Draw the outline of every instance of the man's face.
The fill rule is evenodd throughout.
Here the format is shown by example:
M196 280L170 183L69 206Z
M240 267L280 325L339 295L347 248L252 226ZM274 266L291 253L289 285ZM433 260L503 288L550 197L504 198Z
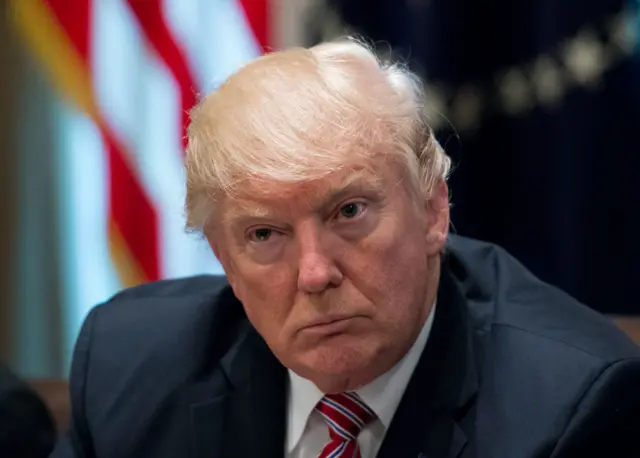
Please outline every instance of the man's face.
M385 174L376 178L364 171L337 173L313 182L290 185L274 184L272 189L247 188L241 201L228 200L222 205L220 224L208 237L223 266L236 295L243 304L249 319L281 362L300 375L311 380L325 391L351 389L368 382L393 366L411 346L430 311L437 284L438 257L448 225L448 208L446 202L437 203L437 210L429 203L414 204L401 168L379 158L372 168ZM446 184L437 192L435 199L447 199Z

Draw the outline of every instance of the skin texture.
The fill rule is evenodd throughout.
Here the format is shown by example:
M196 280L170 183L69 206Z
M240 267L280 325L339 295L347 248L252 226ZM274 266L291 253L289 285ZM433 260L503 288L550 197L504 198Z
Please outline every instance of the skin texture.
M361 164L360 170L382 170L375 178L365 172L353 174L358 165L348 171L337 172L316 181L295 184L267 183L246 186L239 198L222 202L219 222L206 235L249 319L282 364L315 383L321 391L329 393L353 390L370 382L388 370L405 355L417 337L434 303L439 277L439 258L447 236L449 224L448 190L445 182L439 182L430 198L417 203L401 167L381 157L373 157L370 164Z

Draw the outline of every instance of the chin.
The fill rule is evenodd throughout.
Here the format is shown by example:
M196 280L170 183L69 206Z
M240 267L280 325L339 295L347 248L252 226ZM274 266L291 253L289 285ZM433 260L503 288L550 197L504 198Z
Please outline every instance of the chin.
M379 352L370 346L360 345L351 345L337 341L343 339L335 339L335 342L328 342L307 351L296 360L296 364L291 368L301 376L314 382L318 385L320 380L329 380L334 379L338 382L340 380L363 380L368 378L369 374L375 373L376 360Z

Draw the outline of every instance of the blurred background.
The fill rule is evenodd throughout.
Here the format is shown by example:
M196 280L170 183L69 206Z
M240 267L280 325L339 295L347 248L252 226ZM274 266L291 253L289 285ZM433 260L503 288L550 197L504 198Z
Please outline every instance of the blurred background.
M183 232L183 173L181 165L188 108L242 64L266 51L357 33L371 40L382 53L401 59L421 74L427 84L432 123L444 148L454 157L455 170L451 180L454 232L499 243L543 279L562 288L596 310L617 318L630 333L640 318L637 288L640 272L640 1L634 0L354 0L8 0L0 24L0 211L0 347L2 359L25 378L66 378L76 334L88 310L122 288L151 280L222 271L204 241Z

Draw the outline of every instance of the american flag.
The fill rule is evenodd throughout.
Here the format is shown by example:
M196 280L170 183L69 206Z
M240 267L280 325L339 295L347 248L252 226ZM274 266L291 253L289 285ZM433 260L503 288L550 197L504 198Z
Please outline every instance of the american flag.
M155 280L201 273L220 273L221 269L205 242L184 232L184 178L181 163L184 151L188 112L202 93L207 93L245 62L261 54L269 46L270 0L12 0L12 18L23 39L60 96L59 128L60 176L64 265L61 274L67 305L69 346L87 310L124 287Z

